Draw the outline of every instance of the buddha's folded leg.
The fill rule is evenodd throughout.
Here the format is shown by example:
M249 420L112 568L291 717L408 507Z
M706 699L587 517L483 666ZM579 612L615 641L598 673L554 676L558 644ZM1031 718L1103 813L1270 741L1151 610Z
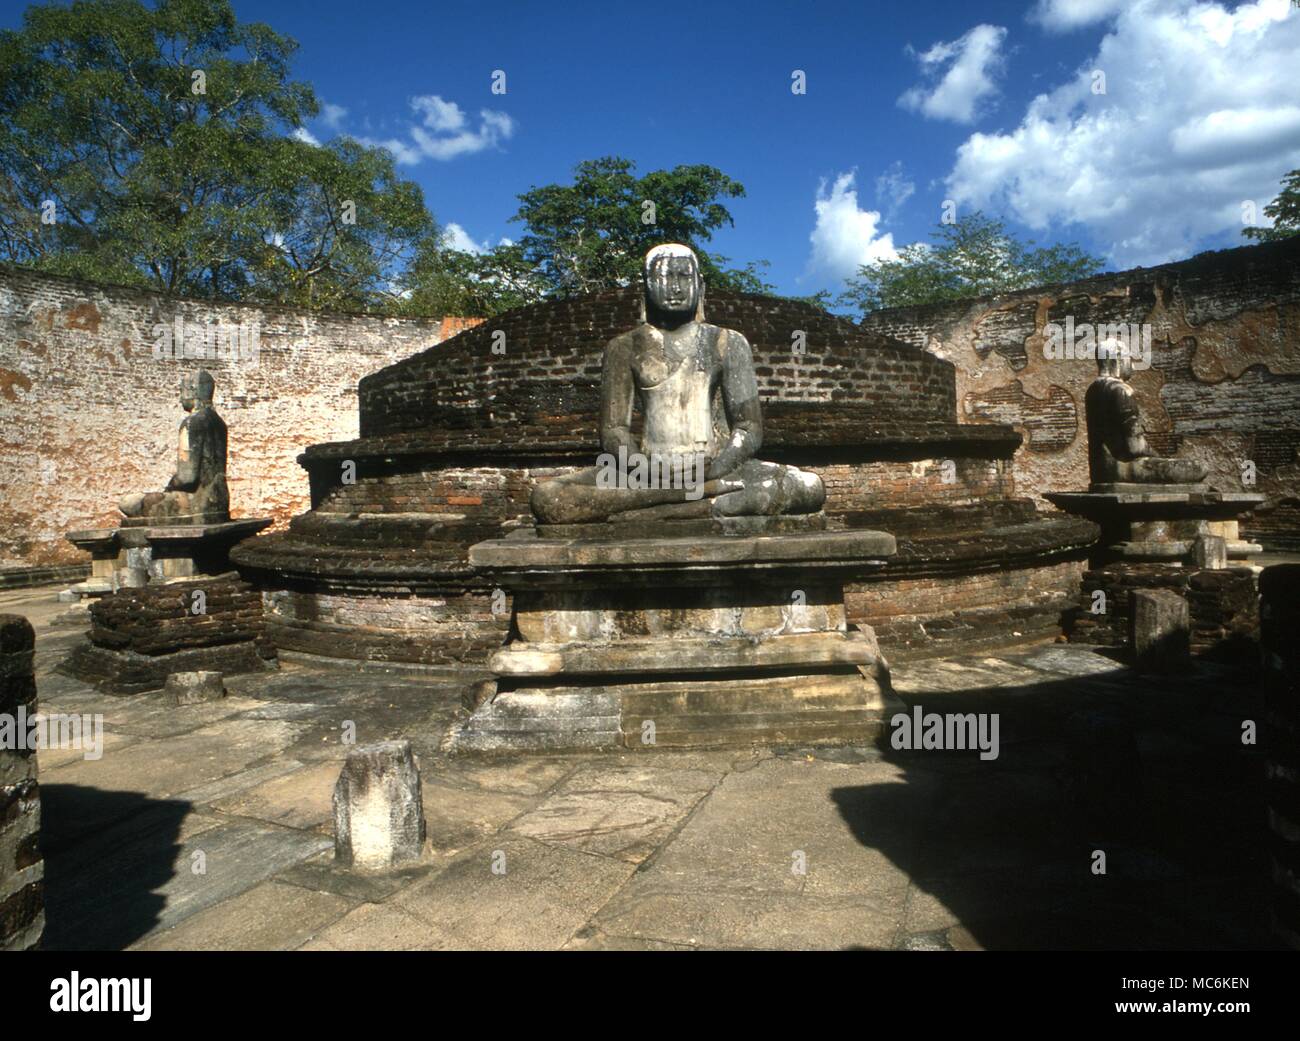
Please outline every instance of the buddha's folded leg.
M738 516L786 515L815 513L824 506L825 492L823 482L816 474L787 465L750 460L729 475L727 479L739 479L745 485L742 489L719 496L712 504L715 515Z
M1206 477L1207 471L1203 465L1193 460L1147 456L1128 461L1129 480L1141 483L1198 483Z
M533 491L530 502L534 516L543 523L560 524L593 523L608 520L628 512L663 506L677 506L685 508L690 516L706 516L709 511L695 512L696 502L706 502L708 497L722 493L733 486L725 482L708 482L696 488L651 488L647 489L602 487L598 482L599 468L590 468L539 484Z

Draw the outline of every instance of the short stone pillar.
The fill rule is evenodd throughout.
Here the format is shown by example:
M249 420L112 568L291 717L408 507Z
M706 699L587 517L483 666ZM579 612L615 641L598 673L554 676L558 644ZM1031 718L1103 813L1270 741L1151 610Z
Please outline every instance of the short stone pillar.
M1194 540L1192 554L1195 565L1202 569L1220 570L1228 567L1228 550L1226 537L1202 534Z
M365 871L381 871L417 863L422 857L426 830L423 812L420 776L409 740L383 742L355 748L349 752L334 791L335 849L337 862Z
M1264 670L1265 715L1261 727L1265 760L1268 823L1271 833L1272 926L1277 936L1291 947L1300 950L1300 777L1296 771L1297 751L1300 747L1300 634L1300 564L1284 564L1265 568L1260 575L1261 646Z
M223 674L219 671L190 671L169 674L164 685L164 696L171 700L178 706L184 706L219 700L228 695L223 681Z
M1190 614L1187 600L1178 593L1165 589L1134 589L1130 595L1130 642L1136 667L1142 671L1160 673L1184 671L1190 664Z
M30 950L39 946L44 928L44 868L40 845L40 807L35 750L25 748L27 726L19 728L18 713L30 718L37 710L34 670L34 630L23 616L0 614L0 715L16 740L0 743L0 951Z

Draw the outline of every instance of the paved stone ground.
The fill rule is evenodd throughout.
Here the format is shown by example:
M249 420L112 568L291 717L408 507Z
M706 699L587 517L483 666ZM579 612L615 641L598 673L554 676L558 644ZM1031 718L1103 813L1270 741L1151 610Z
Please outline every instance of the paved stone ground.
M492 759L448 758L437 751L459 697L455 686L420 676L392 676L284 665L276 672L227 679L230 697L220 703L177 708L150 694L113 698L52 671L81 633L60 618L52 589L0 592L0 611L24 613L36 624L39 696L47 711L103 713L106 731L103 758L88 762L75 750L40 753L47 868L47 947L63 949L314 949L1077 948L1234 949L1268 947L1261 754L1241 741L1242 720L1260 718L1259 697L1248 677L1210 666L1172 682L1151 682L1087 647L1039 644L1003 653L912 663L894 670L901 699L931 712L997 712L1001 756L984 763L972 752L900 752L889 748L799 749ZM361 742L409 736L419 756L432 849L426 864L391 877L364 877L333 868L330 800L351 721ZM1094 850L1105 851L1106 874L1092 873Z

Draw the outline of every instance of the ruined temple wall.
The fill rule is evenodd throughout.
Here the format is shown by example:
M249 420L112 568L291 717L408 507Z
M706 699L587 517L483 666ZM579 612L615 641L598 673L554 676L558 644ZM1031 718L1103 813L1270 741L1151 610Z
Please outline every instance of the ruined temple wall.
M1255 463L1258 491L1268 496L1273 508L1260 513L1246 531L1274 542L1300 542L1300 237L1281 242L1203 254L1182 262L1106 275L1075 283L950 304L883 310L867 316L861 326L924 348L956 364L958 421L1013 423L1026 437L1015 459L1018 491L1030 495L1086 487L1088 479L1083 396L1097 369L1089 359L1059 360L1044 357L1047 323L1149 323L1154 356L1150 369L1135 373L1133 381L1154 449L1202 460L1209 468L1211 481L1223 490L1240 489L1242 463Z
M215 405L229 427L229 472L233 515L270 514L280 525L309 507L308 482L295 457L311 443L355 437L358 431L356 387L363 376L442 340L441 323L435 319L397 319L159 298L155 294L0 267L0 563L40 564L83 561L85 556L62 539L65 531L113 524L117 499L128 492L161 489L174 469L176 430L184 415L177 401L181 374L206 366L217 380ZM158 325L173 329L177 315L190 325L223 326L257 338L256 360L246 339L245 357L155 358Z
M509 312L493 318L438 349L402 361L367 377L360 387L361 435L383 436L465 424L509 426L521 450L535 435L556 434L570 429L586 437L595 411L603 350L608 340L638 323L640 288L631 287ZM869 406L883 419L905 422L951 421L955 410L952 366L924 351L866 336L852 323L795 300L718 292L705 298L706 320L742 332L751 344L759 390L765 402L840 403Z

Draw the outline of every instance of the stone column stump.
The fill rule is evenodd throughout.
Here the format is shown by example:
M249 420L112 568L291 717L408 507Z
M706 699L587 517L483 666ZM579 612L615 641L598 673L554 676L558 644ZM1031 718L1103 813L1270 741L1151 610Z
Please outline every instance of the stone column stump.
M337 863L368 872L384 871L418 863L422 857L426 832L421 796L421 781L409 740L383 742L355 748L349 752L334 791L335 849Z
M1134 589L1131 594L1130 623L1130 641L1136 667L1144 672L1165 673L1184 671L1190 664L1190 614L1186 598L1171 590L1161 589Z

